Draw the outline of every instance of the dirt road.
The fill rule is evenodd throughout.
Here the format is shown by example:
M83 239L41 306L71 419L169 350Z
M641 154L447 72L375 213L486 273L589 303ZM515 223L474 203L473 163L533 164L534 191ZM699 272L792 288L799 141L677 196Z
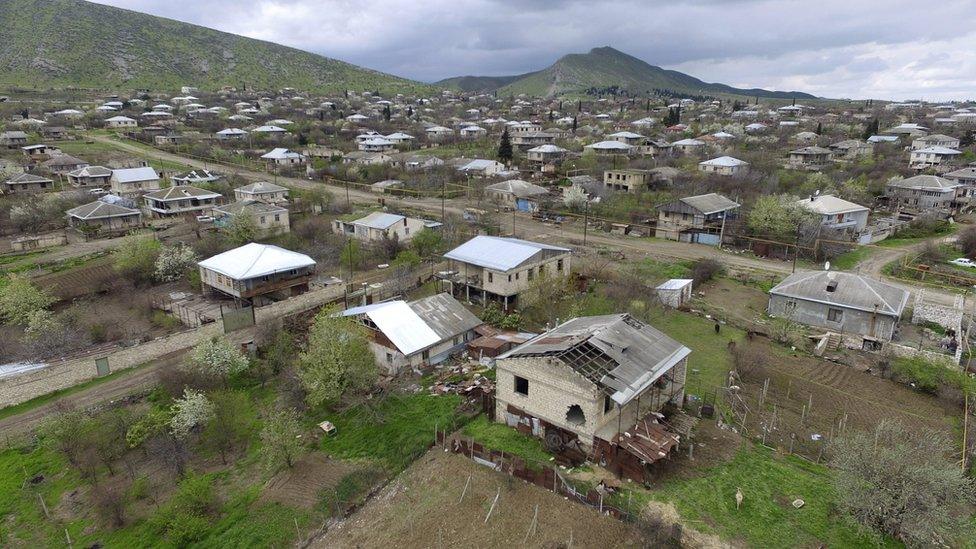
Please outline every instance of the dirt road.
M117 377L63 397L58 398L19 414L0 419L0 433L7 435L15 435L30 431L36 427L47 417L54 413L59 405L65 404L80 410L128 396L153 386L157 381L157 373L164 368L175 367L182 361L185 351L181 351L163 357L150 363L122 373Z

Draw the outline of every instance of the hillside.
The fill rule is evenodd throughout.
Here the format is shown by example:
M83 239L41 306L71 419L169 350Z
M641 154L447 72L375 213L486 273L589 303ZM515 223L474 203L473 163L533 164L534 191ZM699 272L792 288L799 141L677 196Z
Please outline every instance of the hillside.
M511 76L468 76L454 77L435 82L435 85L454 90L471 93L484 92L489 92L505 86L519 80L530 76L535 73L528 73L524 74Z
M193 85L205 89L216 89L224 85L262 90L286 87L319 92L337 92L345 89L407 92L430 89L429 86L296 49L132 11L76 0L0 0L0 87L23 87L33 89L52 87L77 87L107 89L151 88L171 90L183 85Z
M509 77L465 77L443 80L437 84L459 90L463 84L483 86L477 91L495 91L504 94L523 94L541 96L550 96L585 92L586 89L616 86L631 93L638 94L660 89L691 95L727 95L787 99L793 98L812 99L812 95L800 92L783 92L760 89L741 89L718 83L708 83L686 74L651 65L639 59L609 47L593 48L587 54L572 54L562 57L552 65L540 71Z

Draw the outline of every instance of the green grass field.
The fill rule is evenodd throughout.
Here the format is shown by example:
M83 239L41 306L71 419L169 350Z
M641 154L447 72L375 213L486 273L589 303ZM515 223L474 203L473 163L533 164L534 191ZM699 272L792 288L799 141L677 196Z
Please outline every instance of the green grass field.
M745 334L742 330L724 324L719 335L714 332L714 322L692 314L673 311L668 312L650 320L651 325L693 350L688 360L687 389L693 393L709 392L724 386L731 363L731 356L728 350L729 341L741 341Z
M746 444L729 462L704 470L701 476L684 480L672 480L655 489L626 489L615 497L616 504L654 500L672 503L685 521L698 530L719 535L725 540L739 540L748 546L770 548L816 547L822 544L831 547L875 547L878 541L841 516L837 507L830 469L793 457L783 457L761 446ZM735 495L740 488L744 496L741 508L736 509ZM790 504L798 497L806 502L799 510ZM892 540L880 540L882 546L899 546Z

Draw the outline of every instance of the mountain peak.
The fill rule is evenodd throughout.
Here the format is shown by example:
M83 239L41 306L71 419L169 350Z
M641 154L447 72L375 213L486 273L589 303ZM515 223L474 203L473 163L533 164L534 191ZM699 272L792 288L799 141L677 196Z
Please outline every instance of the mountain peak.
M799 92L780 92L761 89L741 89L723 84L707 83L690 75L652 65L638 58L607 45L593 48L586 53L567 54L545 69L517 76L482 78L474 77L445 79L437 84L470 92L487 92L496 90L502 93L549 96L584 93L588 90L614 88L636 95L665 91L678 95L713 95L778 98L783 99L798 98L809 99L815 96Z

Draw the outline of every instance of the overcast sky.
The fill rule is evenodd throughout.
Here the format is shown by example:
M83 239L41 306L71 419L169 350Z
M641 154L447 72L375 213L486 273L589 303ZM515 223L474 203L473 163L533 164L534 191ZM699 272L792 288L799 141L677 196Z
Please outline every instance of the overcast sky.
M593 47L609 45L653 64L686 72L707 81L745 87L804 91L826 97L945 100L976 97L976 4L971 0L944 0L935 4L904 0L669 0L614 0L278 0L96 0L100 3L136 10L292 46L397 75L425 81L460 75L507 75L541 69L566 53L584 52Z

